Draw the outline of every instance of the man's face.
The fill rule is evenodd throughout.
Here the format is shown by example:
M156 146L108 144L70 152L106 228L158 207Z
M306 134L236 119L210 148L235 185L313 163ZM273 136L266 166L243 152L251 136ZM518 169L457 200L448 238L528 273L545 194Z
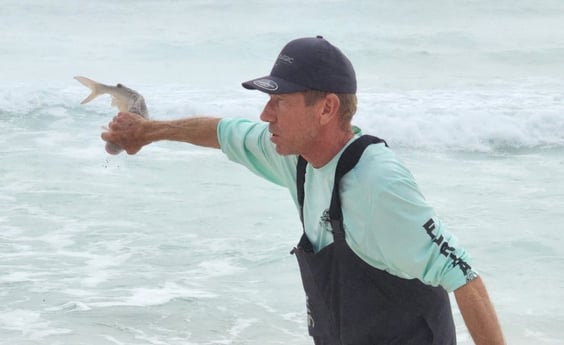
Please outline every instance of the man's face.
M319 120L320 102L310 106L306 106L303 93L291 93L289 94L272 94L261 115L261 120L269 123L269 130L271 134L271 140L276 146L276 150L280 155L299 154L303 154L309 150L314 143L320 127Z

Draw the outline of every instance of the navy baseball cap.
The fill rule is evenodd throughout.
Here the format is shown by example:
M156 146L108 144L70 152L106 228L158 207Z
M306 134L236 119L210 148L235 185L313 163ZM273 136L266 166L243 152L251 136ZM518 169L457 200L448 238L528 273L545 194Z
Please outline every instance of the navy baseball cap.
M271 71L270 75L241 83L243 87L260 91L270 94L276 94L291 93L309 90L314 90L338 93L356 93L357 86L355 72L351 62L340 50L321 36L295 39L289 42L281 51Z

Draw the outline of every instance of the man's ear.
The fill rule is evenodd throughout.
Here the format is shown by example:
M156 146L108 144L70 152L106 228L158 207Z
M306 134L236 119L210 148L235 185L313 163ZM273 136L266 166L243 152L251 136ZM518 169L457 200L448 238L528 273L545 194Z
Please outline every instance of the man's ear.
M328 123L337 117L338 117L340 105L340 101L337 95L333 93L330 93L325 96L323 103L324 102L320 120L322 125Z

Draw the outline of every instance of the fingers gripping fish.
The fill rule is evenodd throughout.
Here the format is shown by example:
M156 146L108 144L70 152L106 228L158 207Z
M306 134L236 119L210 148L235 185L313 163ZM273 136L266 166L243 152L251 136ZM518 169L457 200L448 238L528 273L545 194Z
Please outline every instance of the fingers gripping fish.
M77 76L73 78L92 90L90 95L81 102L81 104L86 104L98 96L104 94L108 94L112 96L112 101L111 105L117 107L120 112L130 112L138 114L145 118L149 118L147 107L143 96L137 92L121 84L113 86L102 84L82 76ZM111 154L117 154L124 150L116 144L107 141L106 146L106 151Z

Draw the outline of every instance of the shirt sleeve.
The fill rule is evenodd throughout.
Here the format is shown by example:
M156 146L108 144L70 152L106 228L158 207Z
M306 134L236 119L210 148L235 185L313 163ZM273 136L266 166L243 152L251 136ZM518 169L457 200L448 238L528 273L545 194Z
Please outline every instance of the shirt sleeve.
M230 160L243 165L259 176L278 185L295 189L295 166L298 158L294 156L282 156L277 153L275 149L275 145L271 142L267 124L255 122L244 119L222 119L218 125L217 134L221 150L225 153Z
M366 183L373 184L373 193L369 195L362 212L367 219L371 219L357 238L351 239L353 249L368 263L375 262L374 267L382 268L395 275L407 278L416 278L429 285L436 286L440 285L450 292L465 284L476 276L469 264L470 258L466 251L460 247L456 238L446 228L423 197L409 171L399 163L385 163L383 168L373 172L369 181L355 181L359 184L364 184L366 193Z
M375 200L378 205L376 213L376 217L391 236L384 246L384 256L393 268L413 276L430 285L440 285L448 291L453 291L467 282L470 267L468 263L469 257L465 250L459 246L456 237L447 231L446 227L427 204L415 186L407 181L397 181L387 187Z

